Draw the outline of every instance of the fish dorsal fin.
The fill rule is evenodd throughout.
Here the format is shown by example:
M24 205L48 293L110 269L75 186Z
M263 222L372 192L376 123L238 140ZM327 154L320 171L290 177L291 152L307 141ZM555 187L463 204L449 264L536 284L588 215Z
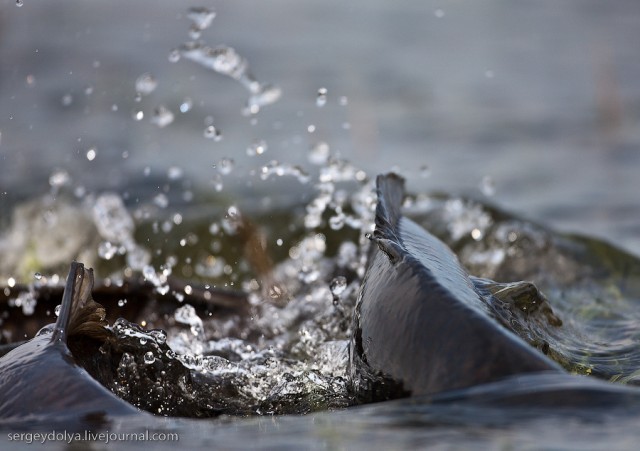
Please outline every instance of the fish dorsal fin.
M402 218L401 209L405 194L405 183L403 178L393 172L385 175L379 175L376 180L378 201L376 209L375 222L375 230L372 237L373 241L377 242L379 248L393 261L402 253L402 242L398 235L398 226L401 216Z
M104 326L108 325L105 319L106 314L104 308L90 297L94 282L93 270L85 268L82 263L72 262L64 291L60 312L52 335L51 342L66 342L69 337L75 335L84 335L100 339L106 337L108 333Z

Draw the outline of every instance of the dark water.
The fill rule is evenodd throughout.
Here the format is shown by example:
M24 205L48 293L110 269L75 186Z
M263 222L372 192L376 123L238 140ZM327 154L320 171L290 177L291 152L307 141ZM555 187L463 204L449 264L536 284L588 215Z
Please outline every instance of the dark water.
M519 333L533 346L546 349L570 372L633 385L637 382L640 282L639 243L640 205L638 201L640 65L633 44L640 39L640 9L633 1L511 4L495 1L481 5L410 2L401 7L377 2L314 2L306 4L217 2L210 4L219 14L201 38L210 45L229 44L247 59L256 78L282 87L283 97L250 119L240 113L249 93L240 83L185 60L169 62L170 51L191 38L183 2L49 3L25 0L22 8L7 0L0 9L0 55L9 63L0 65L0 278L33 283L36 270L52 281L76 257L96 267L98 277L121 276L126 268L143 269L146 254L158 276L169 266L174 275L265 295L250 284L255 270L245 259L241 242L226 229L230 205L238 208L263 229L272 255L297 302L288 318L273 319L278 310L266 308L254 331L275 320L271 338L255 345L257 354L274 344L304 356L290 368L280 363L273 373L320 374L311 387L344 376L339 343L347 336L332 305L330 287L336 267L353 271L341 304L348 308L356 293L362 232L367 226L366 184L342 181L395 168L407 177L413 193L444 192L445 196L421 196L406 205L407 213L450 245L473 275L505 282L531 279L545 295L563 327L524 315ZM631 448L637 441L638 412L591 409L535 412L401 401L305 415L195 421L183 419L113 421L110 431L137 432L149 429L179 432L181 446L230 448L399 449L418 447L509 449L572 449ZM173 348L188 355L208 341L223 339L224 323L205 321L206 339L185 334L175 323L166 325ZM104 222L94 208L104 191L116 192L118 221ZM279 385L249 358L245 371L266 381L253 395L272 393ZM143 73L152 73L159 86L137 102L135 81ZM175 115L173 122L162 129L149 121L158 105L166 105ZM311 149L326 141L332 154L348 159L354 167L330 163ZM632 254L598 241L555 233L539 224L604 238ZM332 200L317 227L309 205L325 196ZM482 204L459 199L462 192L530 219L525 221ZM279 160L284 176L260 177L271 160ZM337 205L363 223L341 227ZM307 357L320 349L325 371L311 368ZM221 142L205 137L203 131L212 123L223 133ZM101 258L105 241L121 247L112 258ZM318 108L316 98L321 87L327 88L327 104ZM335 190L314 187L323 173ZM255 155L255 145L264 140L265 153ZM188 112L179 112L187 97L193 102ZM278 327L292 331L292 336L278 335ZM310 174L307 183L293 165ZM197 324L196 318L186 315L187 326ZM2 431L2 445L14 445ZM239 371L228 377L248 377Z

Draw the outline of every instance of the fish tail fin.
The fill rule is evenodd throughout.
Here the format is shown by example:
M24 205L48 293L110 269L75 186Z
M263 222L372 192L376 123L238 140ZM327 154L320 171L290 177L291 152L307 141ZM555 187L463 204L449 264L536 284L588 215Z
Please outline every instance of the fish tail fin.
M401 208L405 194L405 182L404 178L394 173L387 173L389 174L378 175L376 179L378 202L376 209L375 223L376 227L374 234L374 238L381 239L389 239L398 242L397 237L398 223L401 217Z
M63 296L60 312L53 331L51 342L66 342L69 337L75 335L84 335L96 338L104 338L109 334L104 327L108 324L105 319L106 315L104 307L93 300L91 294L94 282L93 270L85 268L83 264L73 261L71 265Z

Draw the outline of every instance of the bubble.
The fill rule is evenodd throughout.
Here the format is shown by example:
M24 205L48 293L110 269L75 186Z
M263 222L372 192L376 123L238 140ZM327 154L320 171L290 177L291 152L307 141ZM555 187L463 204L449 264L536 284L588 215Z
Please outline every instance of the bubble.
M164 344L166 341L167 336L165 332L161 330L152 330L150 333L151 335L158 344Z
M147 364L152 364L156 361L155 357L151 351L149 351L144 354L144 363Z
M135 88L137 93L144 95L148 95L152 93L156 88L158 84L157 80L152 74L148 73L144 73L137 78L135 82Z
M327 89L323 87L318 89L316 97L316 106L321 107L322 107L326 104L327 100Z
M174 116L173 112L163 105L160 105L154 109L154 112L151 118L151 123L159 127L159 128L163 128L167 126L173 122Z

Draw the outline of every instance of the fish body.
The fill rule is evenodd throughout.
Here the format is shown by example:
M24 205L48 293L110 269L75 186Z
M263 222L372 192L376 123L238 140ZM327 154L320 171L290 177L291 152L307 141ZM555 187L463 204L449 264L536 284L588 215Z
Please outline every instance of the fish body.
M139 410L117 397L88 374L86 370L77 364L66 342L70 336L83 336L97 338L108 332L103 327L104 309L92 300L90 294L93 283L93 273L81 264L73 262L69 273L59 317L56 323L41 330L36 337L0 358L0 424L34 421L48 419L57 421L76 420L92 424L99 423L109 416L140 414Z
M487 294L479 292L454 254L445 244L409 219L401 215L400 209L404 195L404 179L390 173L377 179L378 200L375 230L371 238L374 244L354 312L353 333L350 349L350 370L354 391L361 402L378 401L412 395L430 395L496 381L515 375L546 372L561 373L561 367L495 321L481 297Z

